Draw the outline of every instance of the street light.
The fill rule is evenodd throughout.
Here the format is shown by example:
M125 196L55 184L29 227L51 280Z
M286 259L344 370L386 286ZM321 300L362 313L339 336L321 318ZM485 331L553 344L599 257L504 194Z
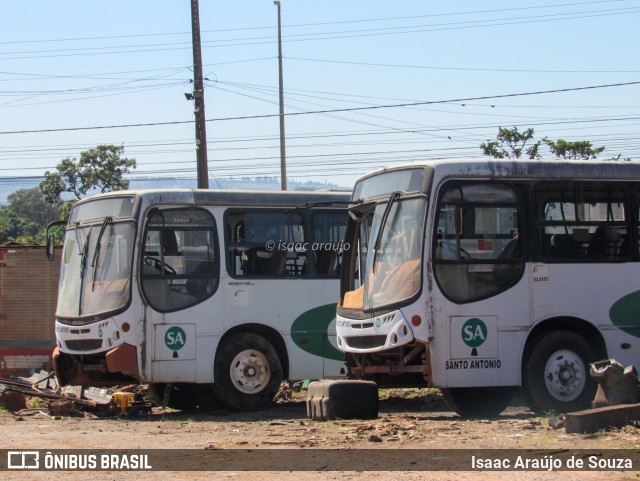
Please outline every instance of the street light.
M277 6L278 18L278 49L279 71L279 102L280 134L281 175L281 190L287 191L286 168L285 139L284 112L283 83L282 49L281 32L281 5L279 0L274 0L273 4Z

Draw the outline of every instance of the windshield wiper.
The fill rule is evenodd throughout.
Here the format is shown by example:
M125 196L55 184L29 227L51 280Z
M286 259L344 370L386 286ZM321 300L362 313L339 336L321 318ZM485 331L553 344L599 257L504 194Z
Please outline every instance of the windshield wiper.
M83 295L82 295L84 283L84 275L86 268L89 245L90 240L92 231L90 228L82 248L80 264L80 295L78 298L78 314L80 317L82 310L82 301ZM76 224L76 237L77 239L78 226Z
M91 230L89 230L83 246L82 248L81 257L81 267L80 271L81 277L83 279L86 268L88 251L89 249L89 244L91 236Z
M112 216L108 215L105 218L101 227L96 244L95 250L91 266L93 270L92 271L92 291L94 290L96 277L97 268L101 246L101 241L107 226L113 224L113 220Z
M374 254L373 261L372 272L375 272L376 268L376 260L383 234L387 219L394 203L402 194L399 190L391 194L388 201L384 211L380 222L380 226L376 237L376 241L374 245Z

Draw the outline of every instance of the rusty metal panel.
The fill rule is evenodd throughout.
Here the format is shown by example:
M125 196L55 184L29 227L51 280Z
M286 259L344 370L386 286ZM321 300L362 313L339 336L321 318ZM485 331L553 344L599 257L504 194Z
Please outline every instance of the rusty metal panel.
M610 406L591 409L583 411L566 414L566 433L592 433L604 429L608 429L612 427L621 427L629 423L630 421L640 419L640 404L622 404L624 405Z

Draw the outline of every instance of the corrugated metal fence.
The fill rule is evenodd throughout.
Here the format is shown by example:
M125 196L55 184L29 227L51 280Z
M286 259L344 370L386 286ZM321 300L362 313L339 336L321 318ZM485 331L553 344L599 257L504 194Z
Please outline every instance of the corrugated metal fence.
M49 262L45 254L45 248L41 246L0 246L0 376L17 375L28 375L40 369L51 370L51 353L55 344L54 321L58 289L58 280L60 269L61 248L56 250L56 258L54 262Z

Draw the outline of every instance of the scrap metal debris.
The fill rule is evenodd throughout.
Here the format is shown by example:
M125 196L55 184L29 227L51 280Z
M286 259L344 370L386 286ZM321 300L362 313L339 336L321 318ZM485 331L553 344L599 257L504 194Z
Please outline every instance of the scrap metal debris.
M625 368L622 364L612 359L608 359L591 364L590 369L590 375L598 384L598 389L594 400L592 404L593 408L618 405L623 404L632 404L640 402L640 386L636 369L632 364Z
M640 382L636 368L632 365L625 368L621 363L612 359L607 359L590 364L590 374L592 378L598 385L597 391L592 404L592 409L566 414L566 433L592 433L602 429L619 428L632 424L636 420L640 418Z
M118 413L125 414L138 414L151 412L151 404L144 400L141 392L132 392L139 386L132 386L111 390L91 387L86 389L79 386L68 386L60 387L51 373L40 371L35 379L15 378L0 378L0 399L10 411L18 411L24 407L14 402L10 403L6 401L14 399L18 396L24 399L28 397L36 397L47 401L49 413L53 416L66 416L85 411L104 416L114 415Z

